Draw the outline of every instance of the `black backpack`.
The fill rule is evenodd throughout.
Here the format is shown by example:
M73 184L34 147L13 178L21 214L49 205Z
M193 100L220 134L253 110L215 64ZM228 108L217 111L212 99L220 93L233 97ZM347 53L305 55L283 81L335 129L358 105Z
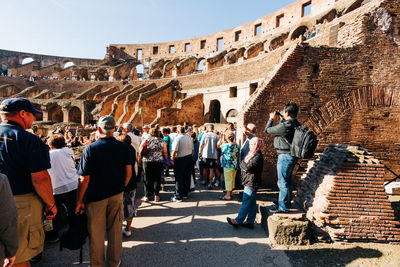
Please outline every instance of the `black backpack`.
M83 246L89 234L87 228L87 223L88 221L86 212L85 214L71 216L70 223L68 229L61 234L60 241L60 251L65 248L72 250L76 250L80 249L80 263L82 263L83 257Z
M314 132L310 131L306 126L302 125L301 125L297 127L296 126L292 142L290 145L290 154L295 157L302 159L309 159L313 157L315 151L318 144L318 141L316 136Z

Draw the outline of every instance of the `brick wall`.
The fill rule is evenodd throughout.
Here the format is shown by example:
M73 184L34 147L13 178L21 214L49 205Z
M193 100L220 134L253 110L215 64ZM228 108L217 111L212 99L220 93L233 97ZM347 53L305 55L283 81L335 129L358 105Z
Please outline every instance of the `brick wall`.
M326 148L319 158L309 163L307 172L299 182L298 190L295 200L296 207L306 211L306 216L322 231L335 241L346 241L389 242L394 243L400 242L400 223L396 217L393 209L384 188L384 176L385 170L383 165L367 151L361 148L343 145L337 145Z
M252 122L256 124L258 128L257 134L266 140L266 145L263 151L265 157L264 172L264 183L273 186L276 182L276 153L273 148L273 137L264 134L263 130L268 119L268 114L275 110L282 109L287 102L294 101L300 106L299 121L307 125L317 133L320 140L318 151L322 151L330 143L342 143L355 144L368 148L379 159L397 173L400 173L399 155L400 151L400 139L396 129L400 127L399 120L399 104L397 100L400 88L400 79L398 75L400 68L400 51L393 38L400 33L393 30L398 26L394 24L386 33L376 24L373 12L364 15L362 29L365 35L364 43L347 48L317 47L311 47L306 45L298 47L288 59L278 72L250 104L244 113L243 118L239 124ZM392 175L387 174L385 179L391 179ZM354 23L359 24L358 20Z

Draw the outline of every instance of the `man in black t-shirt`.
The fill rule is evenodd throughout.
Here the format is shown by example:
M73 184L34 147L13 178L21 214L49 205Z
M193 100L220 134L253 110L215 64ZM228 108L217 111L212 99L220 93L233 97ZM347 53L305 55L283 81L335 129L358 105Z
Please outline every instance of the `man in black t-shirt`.
M82 213L86 206L88 217L88 228L90 235L90 266L105 266L104 244L105 228L107 228L108 245L107 246L107 264L111 267L115 267L119 265L122 254L122 235L123 207L123 192L131 177L132 173L132 160L128 144L117 141L113 136L115 125L115 119L111 116L104 116L99 119L98 124L98 130L101 136L95 143L89 145L84 151L79 165L78 172L80 176L76 213Z
M45 205L45 210L47 215L47 219L53 219L57 211L54 200L50 176L47 171L50 167L50 160L48 148L39 137L26 131L26 129L30 129L35 119L35 113L43 113L34 108L29 100L24 98L11 98L3 101L0 105L0 114L2 121L0 125L0 172L7 175L17 208L18 212L18 241L19 245L15 261L16 264L29 264L29 260L38 254L43 251L44 240L43 225L43 202Z

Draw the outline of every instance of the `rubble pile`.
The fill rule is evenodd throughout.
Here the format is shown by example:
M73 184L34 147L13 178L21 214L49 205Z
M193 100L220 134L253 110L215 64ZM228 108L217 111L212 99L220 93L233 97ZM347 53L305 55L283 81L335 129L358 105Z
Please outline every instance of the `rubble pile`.
M306 216L314 225L327 234L335 241L354 241L394 243L400 242L400 222L395 218L395 214L385 190L384 183L384 165L382 164L363 148L344 145L332 145L327 147L317 160L309 162L307 172L300 178L297 195L295 199L295 206L306 212Z

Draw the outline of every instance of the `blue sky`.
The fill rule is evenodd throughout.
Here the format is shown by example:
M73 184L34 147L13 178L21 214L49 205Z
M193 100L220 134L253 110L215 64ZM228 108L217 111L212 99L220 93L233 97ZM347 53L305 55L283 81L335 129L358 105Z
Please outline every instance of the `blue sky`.
M210 34L244 24L273 12L295 2L295 0L204 0L198 1L168 0L44 0L0 0L0 26L1 32L0 49L12 50L62 56L90 58L103 58L108 44L119 44L164 42L192 38Z

